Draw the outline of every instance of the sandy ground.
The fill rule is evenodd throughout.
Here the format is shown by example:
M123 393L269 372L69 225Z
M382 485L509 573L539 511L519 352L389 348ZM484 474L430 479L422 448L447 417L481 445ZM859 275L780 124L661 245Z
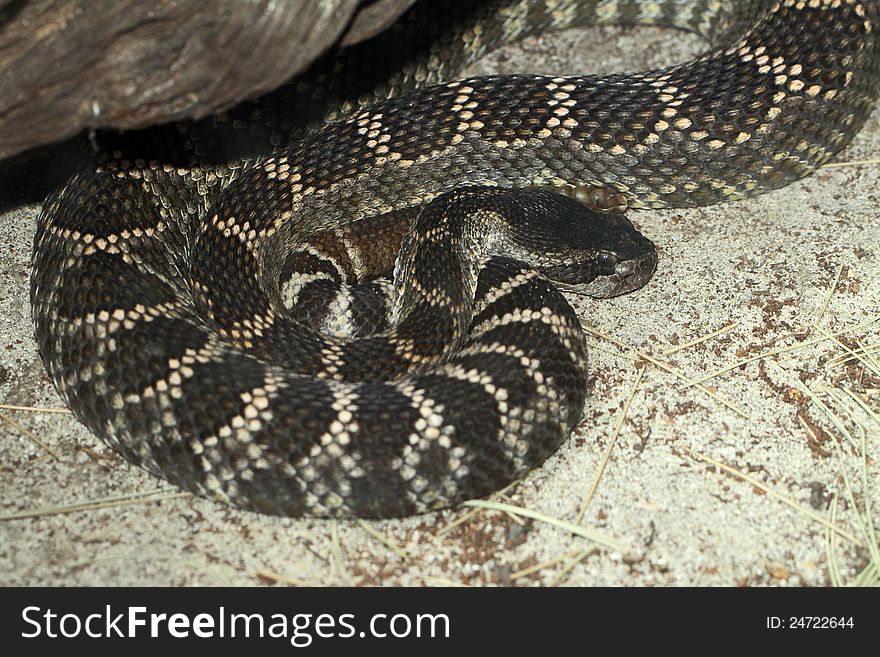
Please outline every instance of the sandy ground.
M876 356L880 331L880 215L877 211L880 165L868 161L880 150L880 114L875 113L853 144L830 166L808 179L757 199L699 210L632 213L633 220L661 247L661 267L651 284L638 293L610 301L574 300L591 331L592 359L590 392L583 422L556 455L497 500L598 532L610 546L568 533L553 523L490 510L465 508L397 521L364 523L299 521L256 516L179 493L117 457L67 414L0 409L0 584L108 585L335 585L513 584L518 585L820 585L851 580L869 561L857 515L880 510L878 463L880 426L862 411L854 419L868 429L867 489L863 484L858 425L844 419L853 443L835 427L812 396L838 415L857 403L843 391L848 389L871 410L880 411L880 381L868 355L841 362L864 345ZM532 39L481 62L477 72L564 72L630 70L685 60L703 47L699 39L651 30L589 29ZM61 406L36 354L28 307L28 262L37 207L25 207L4 215L0 261L0 403L51 408ZM703 389L686 384L748 359L753 361L706 380ZM688 341L722 330L721 334L688 347ZM75 511L81 503L103 503Z

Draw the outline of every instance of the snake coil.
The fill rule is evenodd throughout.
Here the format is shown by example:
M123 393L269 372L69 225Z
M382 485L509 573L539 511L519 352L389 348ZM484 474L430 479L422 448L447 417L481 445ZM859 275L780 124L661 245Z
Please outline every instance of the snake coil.
M123 456L179 486L246 509L295 516L396 516L424 512L492 492L544 461L580 418L585 397L585 349L578 321L557 290L530 266L477 249L483 242L511 246L516 240L480 230L494 217L540 205L539 228L556 215L579 216L590 239L584 265L572 266L551 235L537 250L560 252L563 264L538 263L544 270L589 272L590 282L613 276L637 286L653 271L652 255L614 253L647 243L609 215L584 215L552 193L491 191L549 187L576 196L609 189L633 208L695 206L759 194L809 174L845 145L864 123L880 88L880 10L875 0L772 0L729 3L676 0L640 3L629 0L492 0L480 4L480 23L457 22L439 42L460 48L459 64L498 41L581 22L659 23L697 30L715 44L704 55L677 67L628 75L554 77L512 74L435 83L449 69L429 50L412 70L432 73L390 76L388 85L407 92L368 106L339 104L347 116L278 147L272 155L243 160L230 152L285 133L270 102L247 105L247 120L214 118L215 134L189 128L182 151L162 151L161 130L123 137L98 165L78 173L46 201L38 223L31 280L33 318L41 355L55 386L82 422ZM360 283L389 271L399 244L414 256L398 263L388 326L381 319L351 328L354 339L328 335L292 317L291 309L312 293L330 314L384 307L376 290L319 297L317 288L330 283ZM448 238L464 226L473 233L455 243Z

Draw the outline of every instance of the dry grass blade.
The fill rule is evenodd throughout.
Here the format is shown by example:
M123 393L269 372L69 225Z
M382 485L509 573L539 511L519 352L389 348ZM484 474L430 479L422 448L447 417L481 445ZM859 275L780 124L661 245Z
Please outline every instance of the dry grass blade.
M829 289L826 297L815 320L812 323L812 327L808 330L807 335L809 336L812 330L817 328L825 314L835 292L838 286L843 272L844 266L842 263L838 268L833 282Z
M724 334L734 329L740 324L739 319L713 332L693 339L660 352L665 356L671 355L678 352L709 340Z
M871 588L875 588L880 587L880 567L876 561L872 560L851 582L852 586Z
M802 349L848 333L859 331L880 320L880 314L853 327L836 332L827 336L816 337L790 346L773 349L741 360L688 383L683 388L698 386L710 380L748 364L770 357Z
M858 357L860 361L864 364L872 371L880 377L880 361L874 354L874 353L859 341L857 339L856 343L859 348L857 353L861 354Z
M748 421L752 418L746 413L704 386L696 382L682 373L676 370L671 366L641 351L627 345L597 330L587 326L582 325L582 328L593 335L609 341L622 349L633 352L637 358L648 362L654 365L660 369L682 380L687 384L684 388L690 387L692 385L697 385L698 389ZM620 355L625 357L625 353Z
M65 563L66 568L72 570L105 563L122 562L129 564L135 561L159 561L180 560L180 555L151 553L147 552L124 552L115 554L104 554L70 562ZM192 564L194 568L199 566L193 561L186 561Z
M864 165L872 165L880 163L880 160L876 159L869 159L865 160L855 160L843 162L833 162L824 164L821 168L840 168Z
M857 448L857 442L848 429L844 426L843 422L826 404L816 397L814 393L807 388L800 388L806 397L808 397L813 404L826 415L835 427L850 443L853 447ZM832 435L833 439L837 438Z
M848 452L843 450L840 440L834 433L830 433L837 457L841 460L840 476L844 483L844 488L849 506L855 515L855 522L862 536L869 555L869 563L852 581L852 585L865 586L880 586L880 546L874 524L868 472L868 429L855 415L853 407L846 403L847 398L855 403L855 407L866 411L876 426L875 433L880 437L880 419L859 396L843 387L835 389L830 388L825 391L836 403L848 422L854 426L859 436L857 441L843 426L843 421L824 404L813 395L809 397L843 435L856 444L859 456L860 483L864 509L860 513L853 484L844 467ZM837 566L833 540L828 543L829 557L829 576L839 584L843 583Z
M880 428L880 415L869 406L867 402L863 397L847 388L841 388L855 403L858 406L871 418L878 428Z
M876 376L880 377L880 367L867 350L858 342L859 349L855 350L850 347L841 341L838 337L830 335L827 331L815 324L812 326L829 339L833 341L848 354L849 360L854 360L861 363Z
M547 586L553 587L557 586L563 582L577 565L583 561L587 557L594 553L596 548L592 547L580 551L576 556L569 561Z
M515 572L510 575L511 581L530 575L555 565L562 561L570 559L582 551L580 548L570 550L549 560L528 567Z
M827 519L799 504L795 501L773 489L751 476L723 463L705 455L685 447L684 451L696 459L701 460L745 481L778 499L790 507L814 520L861 547L865 546L863 542L852 534L830 523Z
M78 503L40 508L16 512L0 516L0 521L12 520L70 513L88 510L102 509L120 506L143 504L152 502L163 501L192 496L186 492L178 492L167 489L157 489L152 491L110 497Z
M626 552L626 546L615 539L607 537L600 533L579 525L544 514L527 508L481 500L470 500L462 504L481 509L486 509L515 514L554 526L597 543L621 552Z
M834 532L828 527L826 527L826 555L829 572L829 578L833 586L838 587L843 586L843 580L840 572L835 549L834 550L835 540ZM830 503L829 514L829 520L832 525L836 525L838 502L838 493L835 491Z
M435 538L441 537L461 525L468 522L479 514L479 509L475 509L466 513L450 523L446 525L435 533ZM490 496L490 500L496 500L502 497L521 480L516 480L497 492Z
M608 354L615 357L620 358L633 362L637 362L641 360L637 355L633 354L625 353L604 347L596 343L588 343L588 350L592 351L595 350Z
M72 414L71 410L66 408L46 407L40 407L17 405L0 403L0 409L15 411L22 411L42 413L67 414Z
M863 361L866 359L872 359L876 361L877 355L880 355L880 343L876 343L864 345L858 342L859 348L831 359L825 364L829 367L836 367L845 365L855 361Z
M331 526L331 550L334 569L339 577L346 586L352 586L352 581L345 565L345 560L342 551L338 528L339 524L335 519Z
M398 555L401 559L405 559L407 555L406 551L389 538L380 532L368 522L360 518L358 522L368 533Z
M633 399L647 367L642 366L638 371L638 374L631 388L616 422L608 445L594 477L593 483L590 488L584 496L574 524L580 525L587 509L594 495L616 443Z
M60 455L54 450L39 439L32 431L5 414L0 413L0 422L4 422L13 427L39 447L48 453L57 461L61 461Z
M310 582L304 579L294 578L282 575L273 571L263 569L259 569L254 572L254 574L257 578L267 583L275 583L275 582L289 586L294 586L298 587L303 586L309 586Z

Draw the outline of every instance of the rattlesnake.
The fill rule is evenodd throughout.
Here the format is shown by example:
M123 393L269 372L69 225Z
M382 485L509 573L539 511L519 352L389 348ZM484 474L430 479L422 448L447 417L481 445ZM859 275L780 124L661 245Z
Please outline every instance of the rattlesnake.
M323 128L276 145L279 133L288 134L271 101L246 105L244 118L216 118L217 138L197 128L184 129L186 149L167 155L161 131L121 137L97 166L78 173L48 199L38 222L30 298L40 353L58 390L83 423L126 457L183 488L247 509L296 516L397 516L437 509L496 490L540 463L561 443L579 418L585 398L586 351L575 315L545 277L521 262L535 242L563 259L536 263L544 273L607 295L641 285L654 269L653 251L620 215L593 212L542 187L582 198L620 198L631 208L694 206L755 195L805 176L843 147L863 123L880 89L880 9L874 0L792 0L737 2L489 1L480 5L480 23L462 22L439 41L478 55L494 41L581 22L656 22L696 30L716 44L692 63L644 74L566 77L517 75L481 77L431 84L446 70L428 48L414 66L415 75L394 74L378 94L397 87L407 92L373 104L342 99ZM300 320L290 313L318 288L386 274L401 243L390 310L377 289L325 290L312 301L324 309ZM591 238L574 265L550 225ZM211 147L229 136L230 152L266 142L278 147L271 155L239 157ZM360 304L378 318L341 327L334 317ZM527 222L531 227L522 241L512 236Z

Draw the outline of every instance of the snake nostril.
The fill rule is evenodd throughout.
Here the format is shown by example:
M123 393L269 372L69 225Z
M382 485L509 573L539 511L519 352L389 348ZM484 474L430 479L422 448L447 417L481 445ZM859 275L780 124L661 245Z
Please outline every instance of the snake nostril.
M632 274L638 267L638 261L630 260L624 260L617 263L614 269L615 276L626 277Z

